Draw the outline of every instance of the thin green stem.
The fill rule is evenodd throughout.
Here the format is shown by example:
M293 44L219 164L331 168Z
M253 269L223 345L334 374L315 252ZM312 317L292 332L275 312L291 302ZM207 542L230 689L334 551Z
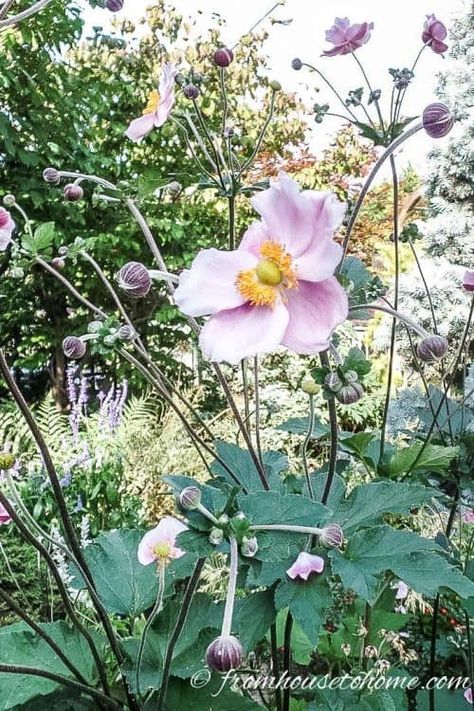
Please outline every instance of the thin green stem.
M307 458L307 450L312 436L315 418L314 395L309 394L309 407L308 428L303 445L302 452L302 458L308 493L310 499L314 501L314 494L310 476Z
M328 405L330 428L330 455L328 468L328 472L322 498L322 504L325 505L328 501L336 472L336 468L338 448L338 421L335 397L333 395L328 398ZM326 351L320 354L321 363L325 368L330 366L328 354Z
M166 564L164 561L160 561L158 567L158 588L156 601L152 611L147 619L141 638L137 656L136 683L137 692L139 698L142 698L141 689L141 684L140 675L142 660L148 633L152 625L162 608L165 584L165 569Z
M288 609L284 632L284 643L283 664L284 672L288 677L290 676L291 658L291 640L293 624L293 618L290 611ZM286 685L283 694L283 711L290 711L291 695L291 688Z

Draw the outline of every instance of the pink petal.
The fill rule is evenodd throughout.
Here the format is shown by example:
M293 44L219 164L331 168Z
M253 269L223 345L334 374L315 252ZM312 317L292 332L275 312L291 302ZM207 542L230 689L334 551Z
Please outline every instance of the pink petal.
M473 524L474 522L474 510L471 509L462 514L462 519L464 523L469 524Z
M158 90L162 101L168 98L173 94L174 90L175 82L175 78L178 72L177 66L171 63L165 63L163 67L159 85Z
M263 221L257 221L250 225L244 234L238 249L240 250L244 250L253 254L259 259L261 258L260 251L261 245L265 242L271 241L271 234Z
M396 595L396 599L403 600L408 596L409 589L407 585L403 581L399 581L396 585L397 592Z
M174 105L175 99L173 94L170 94L167 98L161 99L155 115L154 126L159 129L167 120L171 112Z
M464 693L464 697L467 703L471 704L472 706L473 702L473 695L472 688L468 688Z
M322 281L334 274L335 269L341 260L343 253L342 247L331 239L326 239L318 242L314 242L305 253L294 261L294 267L299 279L312 282Z
M199 316L213 314L228 309L232 309L244 304L246 300L235 287L238 272L255 268L258 259L249 252L242 249L229 252L222 251L212 248L200 252L195 259L190 269L183 272L180 277L180 283L174 294L175 302L183 313L192 316Z
M345 41L346 33L350 26L350 22L348 18L336 18L332 27L326 33L326 40L334 44L339 44Z
M12 520L8 512L4 506L0 502L0 525L5 525L9 524Z
M444 54L448 49L448 45L445 43L436 39L433 39L430 45L431 48L435 53L440 54Z
M328 348L328 341L331 333L337 325L345 321L348 314L348 304L347 295L334 276L316 283L301 280L297 289L287 291L288 301L286 305L290 315L290 321L281 343L298 354L310 354L320 352Z
M281 342L288 324L289 314L284 304L278 304L273 307L259 307L246 304L235 309L222 311L211 317L202 330L200 338L200 345L203 352L211 361L238 364L243 358L273 351Z
M157 545L164 542L169 543L173 548L175 543L176 537L183 531L188 528L179 520L169 516L165 516L156 527L144 535L138 547L138 560L143 565L147 565L153 563L156 559L153 549ZM178 557L185 553L176 547L175 552L179 554L170 557Z
M155 113L149 113L151 114L146 114L132 121L129 126L125 134L131 141L137 142L146 136L153 130L155 123Z
M325 563L324 559L319 556L312 555L305 552L301 552L294 563L286 572L289 577L294 580L300 578L306 581L311 573L319 573L323 572Z

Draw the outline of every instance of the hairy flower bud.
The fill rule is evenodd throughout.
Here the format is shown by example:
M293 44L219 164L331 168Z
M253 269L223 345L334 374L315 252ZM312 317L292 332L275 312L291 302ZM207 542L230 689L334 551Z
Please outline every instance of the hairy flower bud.
M213 56L214 64L219 67L223 68L227 68L232 62L234 58L234 55L231 49L225 48L220 48L215 51Z
M112 12L117 12L121 10L122 10L124 4L124 0L106 0L106 4L105 5L106 9L107 9Z
M87 329L88 333L97 333L101 330L103 326L103 322L96 320L89 323Z
M224 536L222 529L215 527L211 529L209 536L209 541L211 544L216 546L223 542Z
M359 377L357 372L352 370L349 370L344 373L344 378L346 383L349 384L353 383L358 381Z
M442 336L433 334L423 339L417 346L417 354L420 359L425 362L430 362L442 359L447 353L449 346L448 341Z
M120 288L128 293L131 297L138 298L144 297L149 293L152 282L148 269L141 263L132 261L124 265L120 270L117 277L117 281Z
M246 537L243 537L241 547L241 552L243 556L248 557L254 557L258 551L259 548L257 538L255 537L250 538Z
M344 540L344 536L342 528L337 524L329 524L324 526L321 533L319 537L320 543L326 548L340 548L342 545Z
M312 378L308 378L304 380L303 379L301 386L302 391L307 394L311 395L315 395L318 392L319 388L318 384Z
M183 89L183 92L186 98L193 100L197 98L198 97L200 92L198 87L195 85L190 83L186 85L185 85Z
M177 198L180 194L182 192L183 186L177 181L172 181L167 185L166 189L169 195L173 198Z
M429 105L424 109L422 117L423 122L423 126L428 135L433 138L441 138L447 135L453 127L454 123L454 118L449 108L444 103L436 102Z
M7 207L11 207L15 206L16 200L15 196L11 194L8 194L4 196L3 200L3 204Z
M357 382L353 382L342 386L336 394L337 400L342 404L347 405L354 404L360 400L364 394L364 390L361 384Z
M277 80L271 80L269 84L270 88L275 92L278 92L282 90L282 86L280 82Z
M62 258L58 257L57 257L52 259L51 263L53 267L57 270L63 270L65 266L65 262Z
M83 197L84 193L80 185L74 184L69 184L65 186L63 193L65 199L69 202L75 202L80 201Z
M324 382L328 389L332 392L336 393L343 387L343 383L339 375L335 372L330 372L325 378Z
M194 486L189 486L182 490L179 495L179 502L183 509L188 510L193 510L199 507L201 503L202 494L199 488Z
M294 58L291 63L291 67L295 70L298 71L302 69L303 64L300 58Z
M129 325L123 325L118 329L117 334L118 339L124 341L132 341L137 337L137 333L133 327Z
M85 355L86 351L86 344L78 337L71 336L65 338L62 345L65 356L73 360L79 360Z
M242 663L244 652L242 645L236 637L231 635L217 637L208 647L206 651L206 661L209 667L215 671L220 672L227 672L233 669L237 669Z
M15 457L12 453L6 452L0 452L0 470L8 470L12 468L15 462Z
M60 174L58 170L52 167L47 167L43 172L43 180L48 183L52 184L56 184L60 182Z

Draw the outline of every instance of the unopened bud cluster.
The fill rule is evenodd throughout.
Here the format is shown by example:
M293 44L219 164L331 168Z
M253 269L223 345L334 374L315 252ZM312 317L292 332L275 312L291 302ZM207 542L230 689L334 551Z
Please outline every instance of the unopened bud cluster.
M326 377L324 383L326 387L336 398L341 404L350 405L359 401L364 396L364 389L362 385L359 381L358 373L352 370L345 371L347 372L336 371L329 373Z

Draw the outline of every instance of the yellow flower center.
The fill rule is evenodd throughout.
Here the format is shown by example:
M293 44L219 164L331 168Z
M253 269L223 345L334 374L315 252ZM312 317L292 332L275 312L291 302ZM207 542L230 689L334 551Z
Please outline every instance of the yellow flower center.
M143 111L143 115L154 113L157 109L161 100L159 92L156 90L152 90L149 95L147 105Z
M154 546L153 552L157 559L163 560L169 558L171 551L171 547L170 543L166 542L161 542Z
M278 297L285 301L285 290L297 287L297 279L292 267L292 258L281 245L269 241L263 243L260 248L260 259L255 269L240 271L237 276L236 286L241 295L251 304L257 306L274 306Z

